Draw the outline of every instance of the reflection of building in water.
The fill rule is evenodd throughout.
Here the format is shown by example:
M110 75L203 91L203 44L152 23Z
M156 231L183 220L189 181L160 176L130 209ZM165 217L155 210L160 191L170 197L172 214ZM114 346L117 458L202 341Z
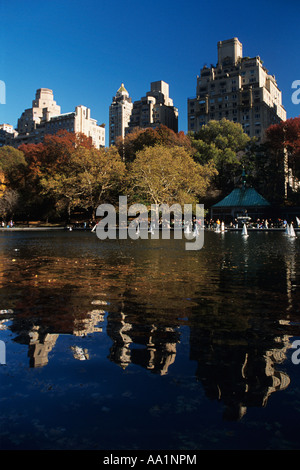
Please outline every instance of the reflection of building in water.
M105 310L101 310L95 309L88 313L85 318L79 320L75 319L74 323L74 327L73 334L76 336L85 336L92 333L99 332L103 332L102 327L97 326L104 321Z
M30 367L42 367L48 363L48 355L55 345L59 335L40 332L40 327L36 326L28 333L29 337L29 346L28 355L30 358Z
M0 323L0 331L3 330L3 331L8 329L7 323L8 321L8 319L4 319L6 320L1 320Z
M107 333L113 340L113 345L110 350L109 359L118 364L124 369L130 364L131 360L131 356L130 345L133 342L129 334L132 327L133 326L125 321L126 315L121 311L118 320L114 318L112 321L108 321ZM110 315L109 319L113 317Z
M84 349L78 346L72 346L71 349L73 353L73 357L78 360L87 360L89 359L89 355L87 349Z
M290 345L288 337L287 336L284 340L280 339L285 343L285 347L282 349L267 351L265 357L266 365L265 370L266 376L271 379L271 383L265 395L265 400L263 404L265 406L268 398L273 392L286 389L290 385L290 380L289 376L285 373L281 371L275 370L275 364L283 363L286 358L286 352Z
M107 334L112 338L113 344L110 350L109 359L119 365L124 369L131 363L141 366L161 375L167 374L169 366L175 361L176 353L176 345L179 341L179 333L174 328L163 326L148 325L137 321L133 323L128 322L129 315L121 313L113 313L108 316Z
M48 356L54 347L60 334L68 334L81 337L98 332L102 332L102 327L97 326L104 321L104 310L95 309L89 312L82 318L73 320L72 330L69 323L65 329L57 328L57 332L52 333L53 327L43 325L35 325L29 324L26 330L22 322L22 329L18 327L18 322L15 322L12 330L20 332L16 340L18 342L29 345L28 354L30 358L30 367L41 367L48 364ZM87 350L77 346L72 347L73 357L78 360L89 359L89 355Z
M274 392L287 388L290 382L289 377L283 372L276 369L276 365L286 360L286 352L289 346L288 338L273 339L274 344L278 339L278 349L275 347L265 352L264 345L260 346L249 336L246 340L240 331L234 340L235 334L226 338L226 333L221 337L222 332L217 330L209 332L204 327L202 331L198 328L192 328L190 337L191 345L190 360L196 360L198 364L196 372L196 376L201 382L209 399L222 401L225 406L224 419L231 420L241 419L249 407L262 407L266 406L269 396Z

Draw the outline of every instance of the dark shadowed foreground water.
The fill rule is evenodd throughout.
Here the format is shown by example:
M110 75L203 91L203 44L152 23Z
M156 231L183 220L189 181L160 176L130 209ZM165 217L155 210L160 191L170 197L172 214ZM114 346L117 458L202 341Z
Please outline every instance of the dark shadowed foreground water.
M291 348L293 340L300 340L299 255L300 237L291 239L281 232L252 232L246 240L239 233L205 233L204 249L197 251L185 251L184 240L101 241L91 232L13 232L0 232L0 336L6 347L6 364L0 365L0 449L152 449L200 450L206 449L300 449L299 423L300 419L300 366L296 349Z

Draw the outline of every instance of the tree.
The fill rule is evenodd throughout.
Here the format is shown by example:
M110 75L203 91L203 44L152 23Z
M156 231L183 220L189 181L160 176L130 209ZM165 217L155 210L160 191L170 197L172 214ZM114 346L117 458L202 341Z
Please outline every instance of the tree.
M136 157L130 166L129 171L129 176L132 199L143 200L149 204L151 203L160 205L164 203L170 205L177 203L181 205L189 203L196 203L199 197L204 195L212 176L216 174L216 170L211 162L205 165L201 165L195 162L190 154L182 147L177 146L169 147L159 144L152 147L147 147L137 153Z
M147 147L152 147L159 144L171 147L174 146L180 146L185 148L192 153L192 147L190 138L182 132L177 133L163 125L161 125L155 128L144 128L146 129L137 128L126 135L124 139L120 137L116 140L116 146L119 152L126 164L132 162L136 156L137 152Z
M92 139L80 133L73 133L63 130L54 135L45 135L43 143L33 144L23 144L19 148L24 154L27 165L27 170L25 176L26 201L25 208L25 213L30 213L34 216L42 216L44 217L53 212L55 208L60 212L65 210L70 215L73 208L80 203L81 190L79 192L77 187L72 187L76 181L74 174L74 157L80 149L88 149L92 151L94 147L92 143Z
M299 191L300 169L300 117L292 118L269 127L266 131L266 147L273 161L280 169L286 184L288 183L288 178L290 178L290 182L292 182L293 190Z
M26 168L26 161L22 152L10 146L5 146L0 149L0 212L3 219L5 219L9 216L12 218L16 210L22 210L24 202L22 195L24 187L24 180Z
M10 146L5 146L0 149L0 170L2 190L6 188L11 188L18 189L22 183L24 178L24 174L26 166L25 158L23 152Z
M93 218L97 208L100 203L108 202L112 202L122 187L123 181L125 177L125 165L120 156L116 148L112 147L107 149L94 149L90 150L84 149L80 149L74 156L74 165L76 165L78 170L78 182L82 189L81 203L82 207L92 210Z
M120 157L116 149L91 149L80 147L74 149L65 160L61 160L60 164L55 163L55 165L46 171L41 179L42 194L52 197L56 206L59 211L66 210L68 217L69 222L73 208L78 208L89 210L93 218L98 205L106 199L113 190L119 187L125 171L125 166Z
M196 151L194 158L202 164L213 162L218 172L213 181L216 188L226 193L233 187L235 177L240 173L246 150L251 141L248 135L244 133L241 125L225 119L218 121L212 120L206 125L201 128L198 132L189 134L191 139L192 144Z
M17 190L11 189L6 189L0 199L0 214L3 219L6 220L9 218L13 219L15 211L17 209L19 201L19 195Z

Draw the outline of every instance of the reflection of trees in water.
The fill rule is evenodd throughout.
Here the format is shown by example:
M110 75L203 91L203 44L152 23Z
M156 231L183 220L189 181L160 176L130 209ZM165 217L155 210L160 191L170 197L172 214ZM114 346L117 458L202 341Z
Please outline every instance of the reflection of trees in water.
M280 308L286 300L286 292L276 293L280 311L270 313L268 307L275 304L267 298L267 314L258 310L263 304L263 298L258 298L251 284L256 278L261 279L264 273L263 260L248 272L249 256L242 259L227 249L224 253L207 257L205 253L194 254L174 250L165 255L164 251L157 248L152 250L143 249L128 253L111 252L111 256L86 258L81 260L55 257L17 260L13 267L6 259L0 273L0 282L5 292L2 297L7 306L14 310L12 329L18 336L14 340L28 345L32 366L45 365L48 361L48 355L54 346L60 333L81 336L101 331L106 318L106 334L114 341L108 353L109 359L124 368L131 364L135 364L160 374L166 374L176 359L177 347L180 340L180 324L190 326L190 359L198 362L196 374L209 398L220 400L226 405L226 418L235 419L243 415L248 407L266 405L269 394L287 386L289 378L275 368L284 357L288 340L284 337L289 328L279 322L286 316L285 311ZM73 347L74 358L89 360L89 352ZM266 286L259 286L260 296L268 292ZM289 306L294 301L290 295Z

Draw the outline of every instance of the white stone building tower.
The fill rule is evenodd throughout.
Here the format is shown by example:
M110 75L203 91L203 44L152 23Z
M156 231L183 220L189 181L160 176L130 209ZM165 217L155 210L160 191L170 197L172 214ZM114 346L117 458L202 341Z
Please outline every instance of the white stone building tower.
M130 118L132 110L133 104L128 92L122 83L116 94L113 98L112 103L109 108L109 145L115 145L117 137L125 138L125 130L128 125Z

